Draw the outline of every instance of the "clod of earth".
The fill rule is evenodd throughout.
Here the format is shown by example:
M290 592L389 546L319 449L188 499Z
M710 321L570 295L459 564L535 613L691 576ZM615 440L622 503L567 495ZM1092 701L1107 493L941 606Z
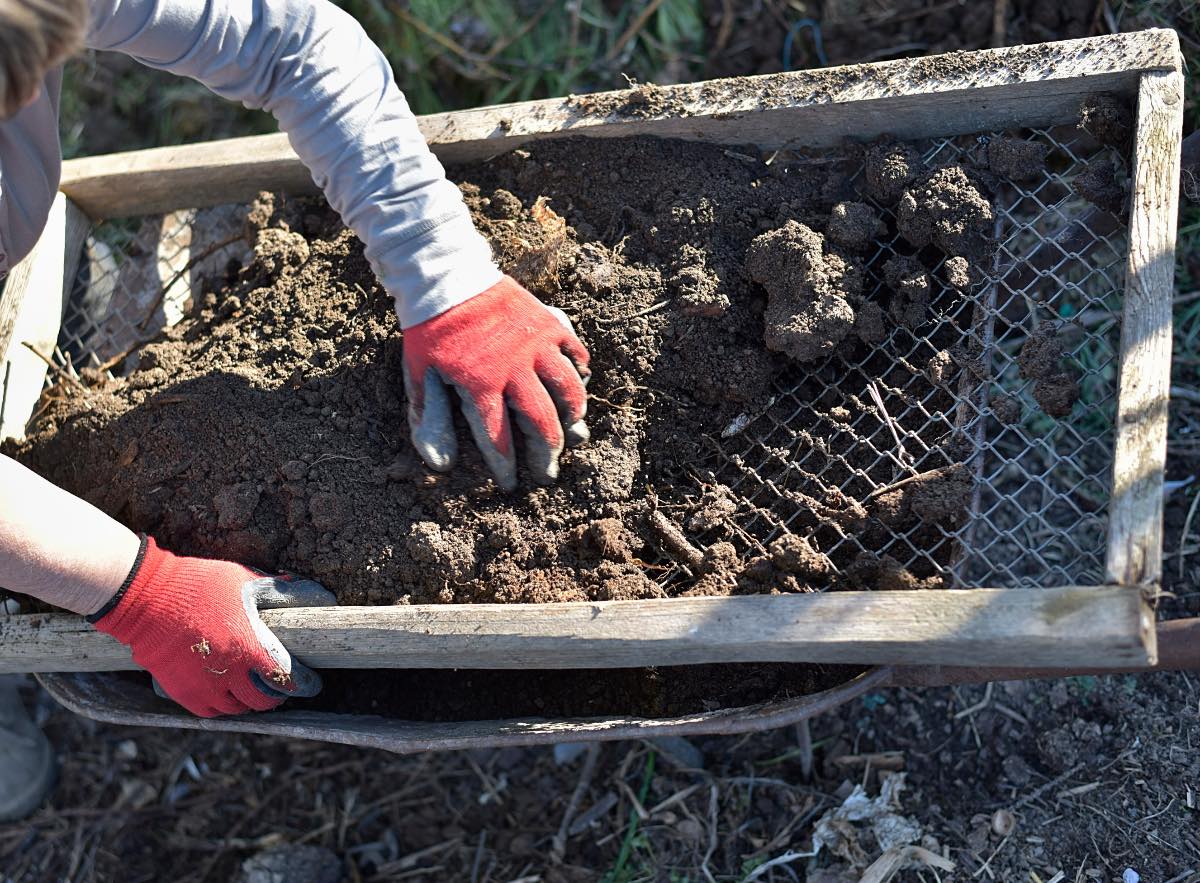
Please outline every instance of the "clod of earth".
M996 393L991 400L991 409L996 419L1005 426L1015 426L1021 422L1022 414L1022 409L1019 398L1010 393Z
M1030 182L1038 180L1044 171L1049 147L1041 142L1001 136L992 139L988 144L986 150L988 166L993 173L1017 182Z
M886 284L894 292L890 307L891 316L897 323L914 330L926 319L929 305L931 285L929 276L924 266L915 257L894 255L884 265L883 271Z
M911 182L922 172L924 167L915 149L908 144L885 140L872 145L867 148L864 160L863 193L883 205L893 206Z
M770 349L784 353L801 362L812 361L830 353L855 326L855 314L849 299L859 297L862 287L862 270L851 260L825 250L824 237L804 224L789 220L783 227L761 235L754 240L747 255L746 269L751 278L764 286L769 296L765 319L764 341Z
M949 256L960 256L976 263L989 256L993 247L992 238L994 215L991 204L961 166L953 165L936 170L903 192L898 205L897 230L913 246L920 248L933 244Z
M961 292L967 292L973 284L971 263L965 258L960 256L948 257L945 262L943 268L945 282L951 287Z
M675 293L679 308L685 315L711 317L723 316L728 310L730 305L729 297L723 289L719 276L709 268L704 252L694 246L685 244L681 249L676 260L675 271L668 281L669 288Z
M1117 214L1123 209L1126 197L1126 188L1117 180L1117 169L1113 162L1106 160L1098 160L1089 164L1087 168L1074 179L1073 184L1074 190L1081 196L1098 207Z
M1117 96L1109 93L1100 93L1086 98L1080 108L1080 128L1084 129L1102 144L1114 148L1124 156L1130 144L1133 130L1133 116L1128 104Z
M946 350L940 350L929 359L925 372L931 383L938 385L945 384L954 374L955 364L950 352Z
M913 516L924 522L954 527L960 525L965 517L975 481L968 469L960 464L930 470L897 483L895 487L876 494L869 508L870 514L885 524L898 524Z
M1068 416L1080 394L1080 389L1075 373L1061 368L1065 350L1057 326L1052 320L1041 324L1023 345L1017 359L1020 377L1033 381L1032 395L1041 409L1049 416L1059 418Z
M840 202L833 207L826 230L827 239L834 244L855 252L865 251L872 242L886 231L886 227L881 219L869 205L861 202Z

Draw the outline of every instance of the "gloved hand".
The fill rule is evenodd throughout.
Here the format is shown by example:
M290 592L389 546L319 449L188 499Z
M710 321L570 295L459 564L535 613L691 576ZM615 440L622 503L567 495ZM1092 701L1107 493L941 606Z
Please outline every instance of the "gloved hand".
M150 672L167 696L200 717L270 710L290 696L313 697L321 688L320 676L294 659L262 621L257 610L290 607L335 605L336 598L315 581L266 576L236 563L178 556L159 548L152 538L145 538L128 578L109 602L88 620L132 649L134 662Z
M565 444L576 444L589 438L585 418L589 355L563 311L544 305L508 275L475 297L404 331L404 378L409 403L408 416L415 448L430 468L447 472L456 462L457 450L448 385L457 389L463 412L475 441L498 484L507 491L517 487L516 466L509 411L525 437L527 465L537 483L548 484L557 478L559 457Z

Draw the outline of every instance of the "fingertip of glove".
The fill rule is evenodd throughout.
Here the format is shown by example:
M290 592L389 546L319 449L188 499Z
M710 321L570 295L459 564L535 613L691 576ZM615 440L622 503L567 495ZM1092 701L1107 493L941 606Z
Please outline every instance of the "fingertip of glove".
M567 446L573 446L581 444L590 439L590 430L584 421L580 420L566 427L564 431L564 436Z

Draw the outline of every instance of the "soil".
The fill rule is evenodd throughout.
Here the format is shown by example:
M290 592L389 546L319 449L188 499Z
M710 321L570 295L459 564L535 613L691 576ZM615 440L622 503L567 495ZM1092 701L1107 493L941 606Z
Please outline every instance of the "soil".
M770 350L810 363L847 346L864 351L884 337L883 306L862 296L865 269L856 255L883 224L871 207L832 196L826 172L752 165L718 147L652 139L629 139L615 152L609 142L551 142L455 172L479 227L492 241L501 263L541 297L571 314L598 367L591 412L592 442L565 454L559 484L505 495L492 485L467 441L464 466L447 476L424 470L404 434L400 333L356 241L323 205L261 197L250 211L247 234L257 257L250 267L215 283L195 316L143 349L130 376L50 403L18 457L56 482L180 553L227 557L319 578L345 604L597 600L831 588L849 551L831 568L785 573L763 571L762 554L733 527L748 517L747 501L727 493L703 435L718 436L738 414L764 406L788 363ZM862 506L817 487L786 505L810 512L795 522L823 555L825 522L853 523ZM909 289L928 275L916 258L908 257L909 276L893 278L891 312L913 326L924 318L929 293ZM944 208L937 221L963 215L952 199L981 200L973 186L943 193L934 181L921 191ZM683 544L663 542L656 517L689 534ZM805 443L822 448L824 424Z
M862 270L853 261L825 248L825 237L803 224L790 220L782 228L760 235L752 243L746 262L746 271L768 291L769 299L764 319L766 326L764 339L768 348L788 355L800 362L813 361L831 353L854 327L855 314L850 301L859 299L862 289Z
M994 215L990 203L967 170L960 166L949 166L933 171L903 192L899 199L897 223L900 234L912 245L918 248L934 244L948 256L959 256L978 263L989 257L993 247L992 234Z
M1080 389L1075 372L1062 369L1065 348L1056 324L1050 320L1042 323L1024 344L1018 357L1018 365L1021 377L1033 381L1032 395L1044 413L1052 417L1061 418L1069 416L1080 395Z
M559 484L504 494L490 482L470 442L461 441L465 463L449 476L431 473L414 457L404 431L400 332L357 242L322 203L261 196L248 213L246 236L256 259L212 283L193 316L138 353L129 376L51 400L17 456L36 470L177 552L233 559L320 579L345 604L582 601L944 585L932 558L912 572L884 551L896 533L950 556L940 529L961 523L971 488L964 472L935 470L893 492L853 500L838 490L838 478L803 482L767 505L797 536L764 532L760 506L729 490L727 469L743 464L705 443L775 400L776 382L846 383L841 359L865 365L885 401L918 381L949 408L955 364L947 357L916 370L876 349L895 323L914 329L929 318L931 298L960 296L931 282L936 250L977 261L987 255L990 206L972 172L957 165L924 172L908 146L885 142L868 147L864 194L888 192L900 204L897 228L925 251L865 261L866 249L895 237L874 206L851 198L856 149L849 149L836 176L805 163L747 164L748 151L640 137L622 142L551 141L452 172L503 266L544 300L567 311L593 355L591 442L565 453ZM626 696L625 713L660 714L712 702L713 676L692 680L646 671L595 677L592 694L562 674L563 692L492 688L500 717L536 713L531 704L566 697L554 714L615 713L615 696ZM862 387L825 401L797 435L806 469L833 476L853 463L831 457L839 433L872 431L833 413L859 414L869 395ZM761 475L796 475L805 475L768 447ZM945 462L932 438L925 469ZM463 687L460 692L479 715L478 690ZM779 669L778 678L798 684L799 670ZM397 703L414 689L384 690ZM443 717L454 708L416 703ZM858 537L855 546L838 543L848 530ZM746 688L742 700L770 699Z
M988 144L986 152L989 171L1013 181L1026 182L1037 180L1044 171L1046 159L1049 152L1049 146L1040 142L1004 137L993 138Z
M1128 104L1116 95L1101 93L1087 97L1081 107L1079 125L1101 143L1117 150L1119 155L1127 155L1133 133L1133 116Z
M1073 185L1076 192L1081 196L1098 207L1117 214L1123 209L1128 189L1118 181L1116 164L1108 160L1098 160L1089 164L1087 168L1074 179Z

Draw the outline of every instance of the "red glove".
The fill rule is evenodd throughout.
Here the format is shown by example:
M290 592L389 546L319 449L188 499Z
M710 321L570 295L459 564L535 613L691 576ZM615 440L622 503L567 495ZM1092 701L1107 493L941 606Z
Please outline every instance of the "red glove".
M258 608L335 605L336 599L315 581L268 576L231 562L177 556L158 547L152 538L145 538L130 574L111 600L88 621L132 648L134 661L152 674L167 696L202 718L272 709L289 696L314 696L321 688L320 676L293 659L259 617Z
M404 332L404 371L410 428L416 450L433 470L448 471L456 461L457 445L447 384L457 389L463 411L475 441L499 485L507 491L516 488L516 464L509 413L510 409L525 438L528 467L537 483L548 484L557 478L559 457L566 443L574 444L587 439L585 385L588 378L589 355L561 310L545 306L508 275L480 294Z

